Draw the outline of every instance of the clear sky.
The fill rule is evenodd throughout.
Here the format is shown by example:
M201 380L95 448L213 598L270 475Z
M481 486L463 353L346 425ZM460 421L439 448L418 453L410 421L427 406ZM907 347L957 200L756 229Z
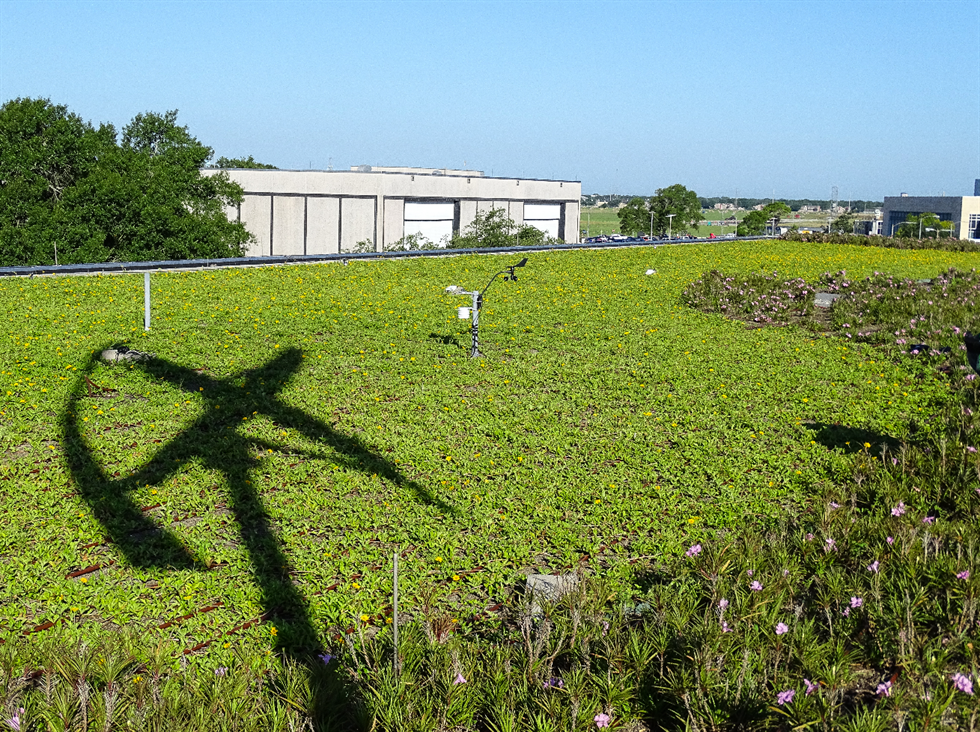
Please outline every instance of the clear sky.
M120 128L138 112L179 109L179 121L219 156L248 156L285 168L344 168L358 164L477 168L496 175L582 180L583 192L651 194L656 188L680 182L704 196L724 195L828 198L835 184L842 199L879 199L885 195L971 195L980 170L980 1L913 2L852 0L668 2L208 2L0 0L0 102L19 97L47 97L94 123L110 122Z

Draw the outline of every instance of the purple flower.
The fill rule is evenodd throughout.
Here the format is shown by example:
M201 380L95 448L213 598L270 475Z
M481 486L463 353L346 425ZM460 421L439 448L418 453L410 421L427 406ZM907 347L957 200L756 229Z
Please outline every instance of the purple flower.
M222 677L226 676L228 670L227 667L221 666L215 669L214 673L218 676Z
M694 557L700 554L702 550L702 546L699 544L695 544L690 547L685 553L685 557Z
M830 502L829 506L830 506L831 509L835 509L839 508L839 504L836 502Z
M606 636L610 626L608 622L609 621L603 621L602 625L603 629L602 632L602 636L604 637Z
M562 679L555 677L553 677L548 680L544 682L544 688L564 688L564 683Z
M936 521L935 517L931 516L927 516L922 519L922 523L928 525L932 525Z
M968 580L970 576L969 570L965 570L956 574L956 578L962 580Z
M747 571L747 575L748 577L752 577L754 574L754 570L750 569L748 570Z
M892 687L891 681L886 681L882 683L877 685L876 692L878 696L884 696L886 697L891 695Z
M805 537L806 541L811 541L814 539L814 535L811 533L807 533Z
M25 714L25 710L22 706L12 717L6 720L8 724L11 728L17 732L21 731L21 715Z
M842 616L847 617L849 616L850 612L850 607L845 607L842 611Z
M894 539L891 535L886 538L886 542L890 545L892 545L894 543Z
M906 510L904 502L900 502L897 506L892 508L891 511L892 516L899 517L905 514Z
M860 597L852 596L850 599L850 607L855 609L862 607L863 603L863 599Z
M775 626L775 631L777 635L782 635L788 632L789 630L788 626L784 623L780 622Z
M453 681L453 685L463 684L467 682L467 681L459 671L457 673Z
M593 718L597 728L604 728L609 727L610 721L611 719L609 715L603 713L599 713Z
M317 655L324 665L328 665L333 658L332 654L326 653L322 653Z
M875 560L872 564L867 567L868 571L876 574L879 573L880 568L880 564L878 560Z
M755 579L750 585L750 589L757 592L763 590L763 585Z
M804 678L803 680L806 687L806 696L811 695L814 691L818 690L819 686L817 682L812 682L808 679Z
M836 541L832 538L828 537L825 541L825 552L829 552L834 550L835 545Z
M719 608L723 611L729 606L729 602L726 598L722 598L719 602L718 604Z
M788 577L790 573L791 572L787 569L783 569L782 573L784 577Z
M966 450L971 453L975 453L977 452L977 448L970 446L966 446Z
M973 683L969 676L964 675L960 673L957 673L952 675L951 679L956 689L969 695L973 695Z
M964 378L969 381L974 381L972 380L976 379L976 374L969 374Z
M777 705L784 705L790 703L793 699L795 695L795 690L791 689L786 690L782 691L777 694Z
M727 633L732 632L733 628L732 627L728 625L727 621L722 621L722 631L723 633Z

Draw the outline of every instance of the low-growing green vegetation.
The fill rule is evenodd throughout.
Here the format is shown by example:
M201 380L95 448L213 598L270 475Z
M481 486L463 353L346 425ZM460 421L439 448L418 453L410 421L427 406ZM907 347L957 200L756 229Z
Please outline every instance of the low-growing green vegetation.
M469 334L445 285L480 286L511 258L475 256L154 275L152 330L142 332L142 281L128 276L2 281L0 303L8 321L0 378L0 660L5 718L27 729L133 728L184 729L548 729L676 729L969 727L974 724L976 532L975 380L943 348L970 309L949 304L968 295L976 254L780 242L724 243L685 247L536 253L515 283L501 283L488 296L481 318L483 359L468 360ZM725 316L702 274L715 268L724 286L810 294L824 273L847 270L847 287L860 293L837 301L815 329ZM893 309L860 300L886 286L877 271L909 285L937 353L913 354L877 335L911 311L903 288ZM532 572L576 574L578 589L535 612L519 590ZM392 558L400 554L400 671L392 673ZM156 354L147 362L107 365L97 355L116 344ZM847 338L844 327L860 312L862 337ZM924 305L917 279L935 279Z

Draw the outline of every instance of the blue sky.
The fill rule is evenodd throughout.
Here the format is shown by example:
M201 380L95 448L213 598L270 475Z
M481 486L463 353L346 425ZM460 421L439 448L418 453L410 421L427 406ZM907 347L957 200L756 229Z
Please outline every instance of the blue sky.
M584 192L645 193L679 182L703 195L828 198L835 184L842 199L898 195L969 195L980 172L980 1L961 1L583 2L71 2L0 0L0 102L19 97L47 97L91 121L123 125L139 112L179 109L179 121L220 156L248 156L286 168L341 168L361 164L475 168L498 175L582 180Z

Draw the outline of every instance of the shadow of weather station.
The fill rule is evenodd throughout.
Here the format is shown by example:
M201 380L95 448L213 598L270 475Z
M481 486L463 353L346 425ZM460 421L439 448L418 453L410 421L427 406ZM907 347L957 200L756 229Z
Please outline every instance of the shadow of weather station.
M374 474L398 487L409 489L419 502L451 515L456 511L415 482L402 476L395 466L356 437L339 432L332 427L279 400L277 394L298 369L303 355L298 348L290 348L261 366L219 380L160 358L135 363L133 368L204 398L204 414L162 447L143 466L128 476L109 475L96 459L93 446L81 430L83 404L101 396L86 389L102 349L97 350L77 379L60 423L67 462L73 482L112 542L132 566L207 571L207 567L172 533L155 522L131 497L138 487L159 484L193 460L224 475L229 507L236 519L240 541L248 552L253 580L260 591L264 617L279 630L275 638L276 650L304 665L318 678L327 670L317 656L322 650L307 602L290 578L291 568L250 474L259 463L255 452L281 449L285 446L240 433L244 417L262 414L284 429L295 429L312 441L332 449L331 461L348 468ZM332 703L326 698L318 699L319 710L332 717L337 711L327 712Z

